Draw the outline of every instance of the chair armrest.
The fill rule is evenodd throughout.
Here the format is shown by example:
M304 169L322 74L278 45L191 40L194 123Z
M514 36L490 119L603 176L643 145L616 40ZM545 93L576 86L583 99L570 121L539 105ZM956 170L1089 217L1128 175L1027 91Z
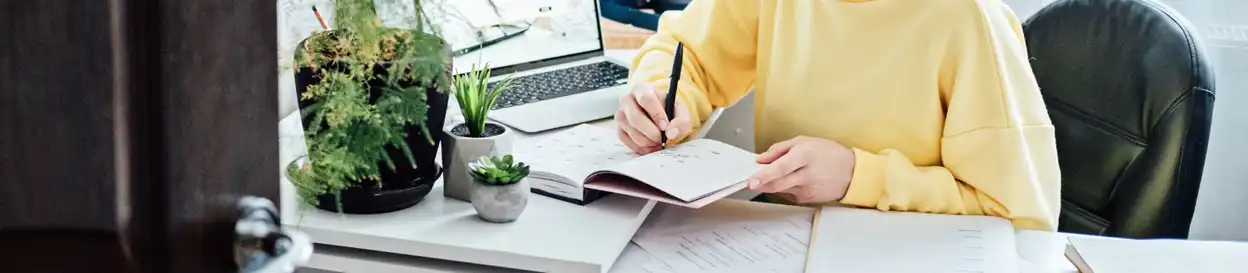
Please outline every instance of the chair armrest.
M692 135L691 139L697 139L704 138L708 133L718 119L722 114L725 108L717 108L713 110L713 111L704 123L704 125L693 135Z

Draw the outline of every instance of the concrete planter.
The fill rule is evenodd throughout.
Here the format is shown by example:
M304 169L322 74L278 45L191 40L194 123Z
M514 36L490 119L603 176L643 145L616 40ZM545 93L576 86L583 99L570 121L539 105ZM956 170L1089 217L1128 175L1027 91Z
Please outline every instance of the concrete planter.
M507 223L515 221L521 214L527 206L528 197L530 192L530 187L527 177L514 184L506 185L498 185L488 184L474 180L471 192L471 202L477 213L480 218L486 221L496 223Z
M450 198L467 202L471 202L470 194L473 188L473 179L471 175L469 163L478 161L482 156L500 156L512 153L514 135L504 126L487 121L486 128L486 137L477 138L469 137L467 125L461 123L444 130L447 136L443 141L442 153L443 177L443 188L444 196Z

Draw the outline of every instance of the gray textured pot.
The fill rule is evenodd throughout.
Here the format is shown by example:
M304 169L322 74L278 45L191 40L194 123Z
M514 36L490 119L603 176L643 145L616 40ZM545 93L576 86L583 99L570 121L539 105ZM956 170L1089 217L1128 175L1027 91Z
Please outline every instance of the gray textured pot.
M470 172L469 163L478 161L481 156L500 156L512 153L513 135L506 127L496 123L487 122L487 131L494 130L501 130L501 133L489 137L479 138L465 137L468 133L467 127L462 123L449 127L444 130L446 134L442 144L443 188L444 196L450 198L467 202L471 202L470 197L473 181Z
M530 187L527 177L518 182L510 185L495 185L487 184L474 180L471 195L471 202L479 217L485 221L497 223L507 223L515 221L521 214L527 205L528 198L530 191Z

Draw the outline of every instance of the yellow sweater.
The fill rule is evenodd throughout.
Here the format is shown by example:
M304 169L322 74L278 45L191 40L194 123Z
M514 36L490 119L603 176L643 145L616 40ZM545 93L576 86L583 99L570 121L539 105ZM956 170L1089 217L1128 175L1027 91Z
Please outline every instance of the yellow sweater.
M830 139L854 149L856 159L850 186L842 204L891 210L1002 216L1011 220L1017 229L1056 230L1060 199L1060 179L1053 128L1029 64L1020 26L1013 12L998 0L696 0L683 12L664 13L657 33L645 43L635 61L630 83L647 82L666 91L676 41L686 44L678 96L694 115L695 131L715 107L731 105L755 88L756 149L763 150L774 143L800 135Z

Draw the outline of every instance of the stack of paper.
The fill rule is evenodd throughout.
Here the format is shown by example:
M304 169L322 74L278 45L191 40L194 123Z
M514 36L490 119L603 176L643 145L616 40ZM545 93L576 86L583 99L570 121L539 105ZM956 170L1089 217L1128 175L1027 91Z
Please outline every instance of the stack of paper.
M890 273L916 272L1006 273L1018 272L1014 231L1009 221L999 217L950 215L904 212L885 212L877 210L836 207L823 207L816 220L807 267L809 273L852 272Z
M1115 273L1188 272L1217 273L1248 272L1248 243L1232 242L1196 241L1167 239L1137 240L1092 237L1087 236L1073 236L1068 239L1069 243L1066 255L1082 273Z
M829 206L820 209L725 199L699 209L693 209L671 206L657 207L648 221L643 225L610 272L617 273L645 272L650 273L747 272L806 273L857 272L869 273L916 272L999 273L1017 273L1019 268L1013 227L1009 221L1000 217L953 215L906 212L885 212L877 210Z
M725 199L697 210L673 206L657 207L650 220L640 229L629 246L617 261L611 272L618 273L645 272L654 273L683 272L760 272L799 273L804 271L804 263L809 245L811 225L815 210L811 208L779 205L729 199Z

